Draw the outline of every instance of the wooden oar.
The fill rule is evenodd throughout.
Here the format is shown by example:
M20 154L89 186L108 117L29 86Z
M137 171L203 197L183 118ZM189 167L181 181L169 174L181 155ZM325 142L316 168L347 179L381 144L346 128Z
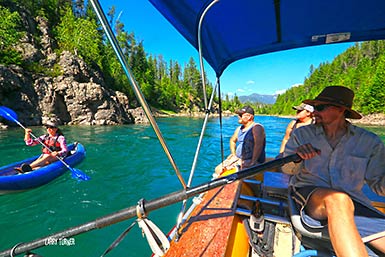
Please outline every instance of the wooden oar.
M18 120L17 114L12 110L9 108L4 106L0 106L0 116L10 121L12 121L16 123L25 130L26 129ZM58 156L55 156L58 160L62 162L72 173L72 178L77 178L83 180L88 180L91 178L78 169L73 168L68 165L63 159ZM31 136L36 140L44 147L50 151L52 153L53 151L47 146L37 137L34 134L30 133Z
M255 166L248 168L227 176L218 178L209 182L184 190L178 191L144 203L143 207L147 213L151 211L165 207L192 197L215 188L246 178L253 176L260 172L281 166L287 163L302 160L297 154L293 154L286 157L280 158ZM30 242L17 244L11 249L0 252L0 257L10 256L12 254L17 255L46 245L46 242L53 239L67 238L96 229L102 228L128 219L137 216L137 206L133 206L114 213L66 230Z

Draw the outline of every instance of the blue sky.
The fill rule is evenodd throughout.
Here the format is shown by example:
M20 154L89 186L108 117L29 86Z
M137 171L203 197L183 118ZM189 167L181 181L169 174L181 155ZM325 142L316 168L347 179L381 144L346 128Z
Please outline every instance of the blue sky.
M308 76L310 65L318 67L320 63L333 60L338 55L347 49L353 43L343 43L334 45L309 47L284 51L257 56L238 61L230 65L224 72L221 78L221 92L231 95L249 95L253 93L264 94L273 94L284 91L292 86L303 83L305 77ZM176 60L183 66L187 63L190 57L194 57L198 66L199 64L198 53L171 25L148 1L140 0L127 0L123 1L99 0L106 14L110 6L115 5L116 9L116 14L124 24L126 31L135 33L137 39L143 41L144 47L146 52L155 56L162 55L165 61ZM216 80L214 72L209 65L205 63L205 70L210 81L214 84Z

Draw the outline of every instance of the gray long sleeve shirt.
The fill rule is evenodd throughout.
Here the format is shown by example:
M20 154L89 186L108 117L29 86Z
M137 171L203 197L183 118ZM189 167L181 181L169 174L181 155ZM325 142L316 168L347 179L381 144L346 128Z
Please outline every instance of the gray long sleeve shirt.
M355 126L349 123L347 132L341 139L337 146L333 149L328 142L322 126L315 124L299 128L295 130L286 145L284 156L293 154L298 146L309 143L314 147L321 150L321 154L307 160L303 161L297 165L295 173L290 183L296 187L312 186L332 188L336 190L343 191L350 195L353 199L375 210L372 206L369 200L362 191L362 187L366 182L373 191L379 195L385 196L385 146L379 137L375 134L364 129Z

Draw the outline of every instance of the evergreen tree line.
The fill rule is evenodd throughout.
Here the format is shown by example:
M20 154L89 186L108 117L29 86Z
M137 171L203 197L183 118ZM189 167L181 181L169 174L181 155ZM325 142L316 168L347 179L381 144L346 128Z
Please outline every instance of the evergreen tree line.
M66 50L81 57L90 65L96 69L102 71L108 86L112 89L121 91L127 94L133 107L137 105L133 91L92 9L85 0L45 0L41 1L29 0L0 0L0 63L6 65L17 64L31 71L45 72L47 75L56 76L60 75L60 69L41 67L39 63L25 63L14 47L27 33L25 26L16 6L28 11L33 18L41 16L46 18L52 30L52 36L56 44L55 52L59 54ZM291 88L283 94L279 95L274 105L269 105L258 103L246 103L253 106L258 114L273 114L286 115L293 114L292 106L300 104L303 99L313 98L325 87L329 85L343 85L352 89L356 94L354 108L363 114L380 113L385 113L385 91L383 87L385 80L385 41L371 41L356 44L330 62L321 63L318 68L310 67L309 75L305 77L303 85ZM111 6L107 15L123 53L127 60L137 81L150 105L160 109L178 112L182 110L203 110L204 104L201 76L193 57L183 66L176 61L171 60L167 61L161 56L153 56L146 53L142 42L136 40L134 33L125 31L124 26L116 17L115 8ZM222 99L222 109L234 111L242 105L237 96L231 98L226 94ZM208 96L212 93L213 88L210 81L207 86ZM217 97L214 102L219 102Z
M355 92L354 109L364 114L385 113L385 41L369 41L367 42L357 43L338 56L330 63L321 63L318 68L310 67L309 75L304 80L303 85L291 88L283 94L279 95L275 104L262 110L268 114L277 114L284 115L293 114L292 106L300 104L303 100L315 98L324 87L332 85L342 85L350 88Z
M37 71L56 76L60 75L59 69L54 70L43 70L48 68L39 66L39 63L24 63L20 54L15 50L15 46L27 32L19 13L20 7L30 12L31 17L41 16L46 18L52 31L52 37L56 43L55 53L59 54L63 51L68 51L83 58L87 64L102 72L109 88L126 93L135 108L136 103L134 94L127 78L109 42L90 5L86 5L84 0L47 0L43 1L25 0L0 0L0 43L0 63L6 65L17 64L31 71ZM204 109L203 91L200 72L192 56L187 64L182 65L175 60L165 61L162 56L153 56L146 53L142 42L136 40L134 32L126 32L123 24L115 16L115 7L111 7L107 14L109 22L115 33L117 40L128 63L149 104L157 108L172 111L191 110L196 111ZM209 81L206 87L208 97L212 93L213 87Z

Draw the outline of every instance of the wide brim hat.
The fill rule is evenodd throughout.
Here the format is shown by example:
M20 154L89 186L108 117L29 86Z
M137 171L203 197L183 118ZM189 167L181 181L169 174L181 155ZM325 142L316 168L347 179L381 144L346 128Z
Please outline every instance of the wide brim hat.
M324 88L320 94L314 99L303 100L303 103L315 106L323 104L328 104L336 106L344 107L346 111L345 112L345 117L353 119L361 119L362 117L358 112L352 109L354 93L351 89L341 86L329 86Z
M59 121L58 123L57 119L49 118L51 119L47 119L43 121L43 125L46 126L56 127L56 129L59 125Z

